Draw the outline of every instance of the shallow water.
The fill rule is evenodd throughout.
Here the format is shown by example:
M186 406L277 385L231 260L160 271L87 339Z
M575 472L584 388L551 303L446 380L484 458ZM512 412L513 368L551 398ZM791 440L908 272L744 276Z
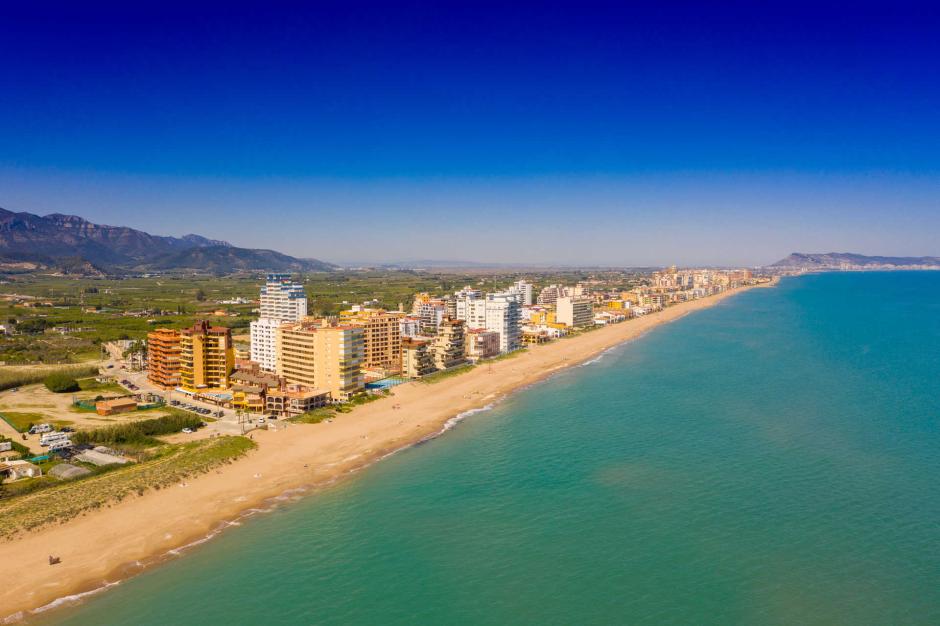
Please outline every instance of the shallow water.
M178 559L119 585L78 606L31 619L44 623L126 624L287 623L305 624L522 623L557 624L940 624L940 272L817 274L783 281L779 288L752 290L656 330L586 366L566 371L517 395L491 411L471 415L443 437L395 455L345 484L247 521Z

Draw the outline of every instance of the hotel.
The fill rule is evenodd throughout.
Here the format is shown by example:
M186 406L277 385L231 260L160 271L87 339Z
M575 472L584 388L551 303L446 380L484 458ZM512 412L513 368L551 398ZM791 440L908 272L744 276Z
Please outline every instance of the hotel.
M365 388L361 369L364 359L364 332L362 326L350 325L331 325L326 319L282 324L278 329L276 337L277 374L288 383L302 386L308 389L328 391L333 401L345 401Z

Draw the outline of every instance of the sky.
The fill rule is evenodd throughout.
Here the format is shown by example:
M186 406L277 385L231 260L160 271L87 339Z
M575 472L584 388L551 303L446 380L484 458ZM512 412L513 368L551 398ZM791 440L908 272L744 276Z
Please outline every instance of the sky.
M93 221L173 235L190 233L341 263L428 259L576 265L756 265L772 262L794 251L940 256L940 9L928 3L674 2L345 2L278 3L18 3L5 6L0 24L0 207L15 211L76 214Z

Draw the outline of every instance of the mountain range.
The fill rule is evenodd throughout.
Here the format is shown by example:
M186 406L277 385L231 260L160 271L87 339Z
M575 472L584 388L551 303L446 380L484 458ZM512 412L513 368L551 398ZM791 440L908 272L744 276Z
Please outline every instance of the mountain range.
M777 268L828 269L904 269L940 268L940 257L906 257L868 256L852 253L793 253L770 266Z
M158 236L127 227L96 224L74 215L53 214L42 216L24 212L13 212L0 208L0 262L12 264L25 262L70 273L118 273L132 271L162 271L189 270L211 273L230 273L240 271L329 271L335 269L335 265L315 259L300 259L271 250L240 248L226 242L192 234L180 237Z

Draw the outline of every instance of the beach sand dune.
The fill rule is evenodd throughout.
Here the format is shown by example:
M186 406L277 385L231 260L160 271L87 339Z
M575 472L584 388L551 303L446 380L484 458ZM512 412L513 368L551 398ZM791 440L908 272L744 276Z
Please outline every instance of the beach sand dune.
M187 480L185 487L152 491L62 524L35 531L0 544L4 564L17 563L17 576L10 576L0 591L0 618L47 605L58 599L85 593L134 574L178 552L180 547L199 542L250 511L267 507L266 501L296 489L313 490L327 486L390 453L440 433L456 415L485 406L519 388L531 384L563 368L585 362L610 347L639 336L654 327L715 304L748 288L744 288L674 306L661 312L590 332L578 337L531 348L513 358L501 360L434 384L411 382L394 388L393 397L363 405L327 424L281 426L275 432L254 432L259 449L223 469ZM53 567L48 564L49 554L61 557L61 562Z

